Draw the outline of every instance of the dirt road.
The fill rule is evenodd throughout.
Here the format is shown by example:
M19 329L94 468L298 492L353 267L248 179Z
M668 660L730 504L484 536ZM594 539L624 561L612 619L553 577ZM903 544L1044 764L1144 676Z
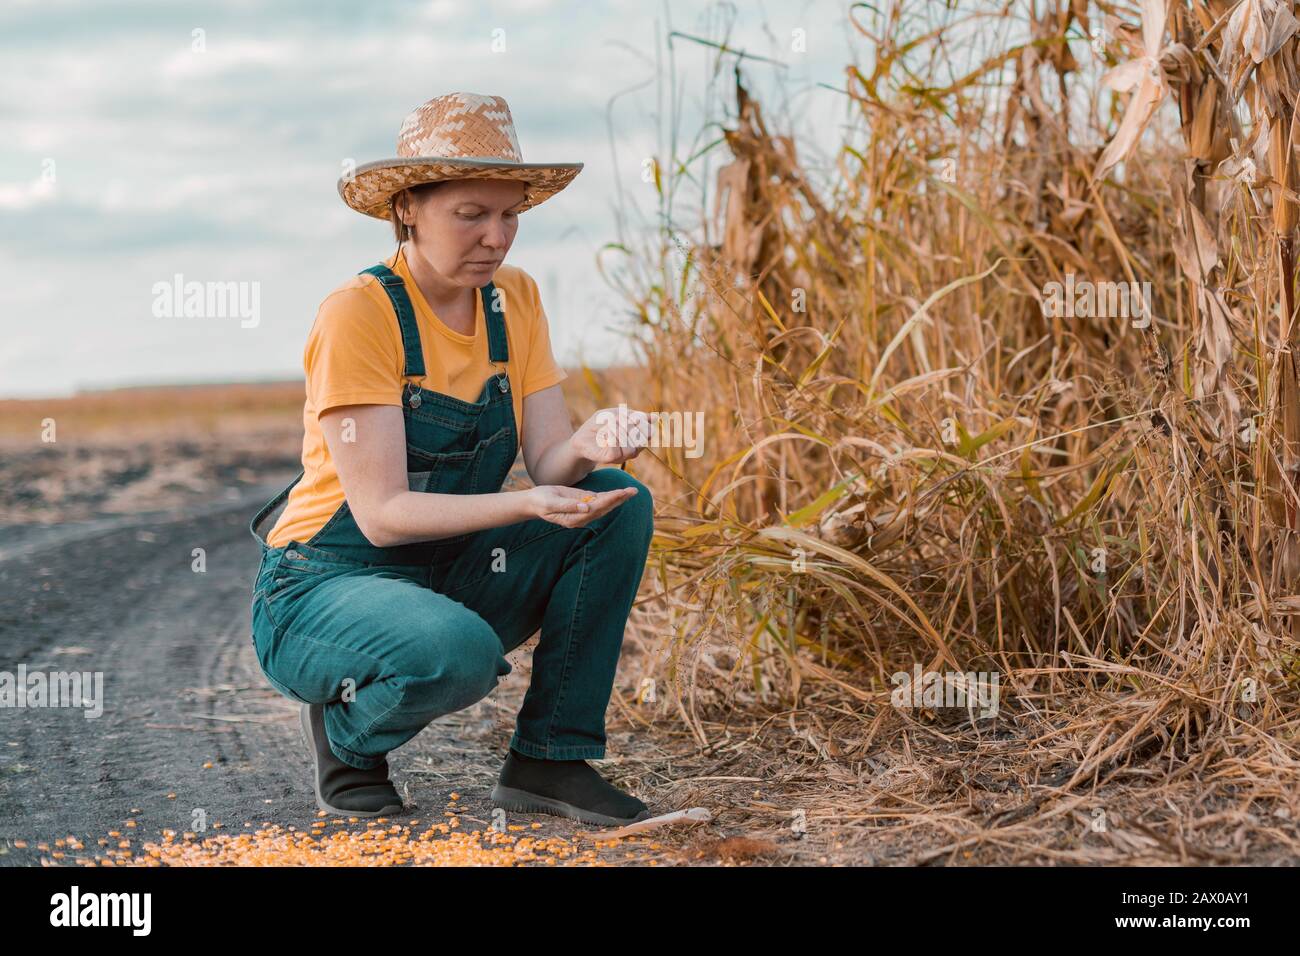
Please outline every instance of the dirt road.
M0 547L0 670L103 672L102 715L89 720L79 706L0 710L0 864L36 864L60 838L74 837L92 852L111 830L135 848L166 830L194 831L206 823L208 834L270 823L301 828L315 818L308 758L297 731L297 705L272 691L259 671L249 629L250 586L261 553L245 527L252 512L284 481L276 481L185 516L149 515L119 517L10 534ZM531 641L510 656L515 670L490 697L465 711L440 719L391 757L395 782L421 814L441 820L452 792L458 793L462 829L485 828L491 821L490 791L524 692ZM574 834L580 825L539 815L539 836ZM206 570L193 570L195 548L203 548ZM608 762L601 771L618 780Z

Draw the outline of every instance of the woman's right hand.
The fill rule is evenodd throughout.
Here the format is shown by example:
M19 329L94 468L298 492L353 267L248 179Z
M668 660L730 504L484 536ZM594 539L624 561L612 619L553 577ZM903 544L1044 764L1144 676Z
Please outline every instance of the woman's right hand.
M637 489L633 487L622 488L604 492L593 492L567 486L542 485L526 490L533 515L561 526L572 528L581 527L611 510L637 493Z

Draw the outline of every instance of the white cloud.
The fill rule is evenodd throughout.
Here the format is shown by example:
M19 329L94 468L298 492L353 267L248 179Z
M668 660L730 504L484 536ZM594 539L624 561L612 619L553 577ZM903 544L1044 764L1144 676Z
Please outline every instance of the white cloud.
M16 121L11 127L14 142L18 150L47 155L67 134L66 127L43 118Z
M423 20L433 23L446 23L453 22L463 14L463 8L453 0L433 0L424 6L421 16Z
M0 183L0 209L13 210L27 209L39 204L52 201L56 194L55 183L40 177L29 182L12 184Z
M237 36L229 37L204 31L202 50L196 50L188 43L166 58L158 69L163 79L174 80L198 76L210 76L247 68L253 65L272 68L278 71L291 71L299 69L304 53L301 42L291 40L266 40Z

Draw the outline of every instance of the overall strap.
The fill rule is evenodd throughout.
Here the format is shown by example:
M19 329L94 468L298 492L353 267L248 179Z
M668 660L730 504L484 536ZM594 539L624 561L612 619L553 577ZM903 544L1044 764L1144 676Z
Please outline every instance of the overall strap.
M381 263L364 270L359 274L373 274L383 286L393 305L399 325L405 356L405 378L423 377L425 373L421 343L417 324L413 308L401 277Z
M305 470L300 470L300 474L272 499L262 507L249 523L249 530L252 535L264 548L269 546L265 540L260 534L258 528L273 511L286 501L294 487L305 476Z
M482 288L483 309L489 344L489 360L495 362L508 362L508 348L503 309L496 305L498 298L495 293L495 285L490 282Z

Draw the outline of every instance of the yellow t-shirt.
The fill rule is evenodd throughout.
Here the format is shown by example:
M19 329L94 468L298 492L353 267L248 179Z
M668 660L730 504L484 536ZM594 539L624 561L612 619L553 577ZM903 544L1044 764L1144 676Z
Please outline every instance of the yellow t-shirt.
M402 406L404 355L399 325L389 297L373 274L357 274L334 290L323 300L303 351L306 388L302 458L304 475L291 492L281 515L266 538L271 547L284 547L291 539L304 543L319 531L344 501L345 496L318 421L319 413L339 405L372 404ZM391 255L385 263L403 279L418 323L426 371L423 387L468 401L477 401L487 379L498 371L489 360L481 293L475 289L475 335L467 336L448 328L431 310L411 275L404 253ZM502 293L509 357L506 367L510 378L517 434L523 435L523 397L567 378L551 352L548 325L535 281L520 268L502 263L491 280Z

